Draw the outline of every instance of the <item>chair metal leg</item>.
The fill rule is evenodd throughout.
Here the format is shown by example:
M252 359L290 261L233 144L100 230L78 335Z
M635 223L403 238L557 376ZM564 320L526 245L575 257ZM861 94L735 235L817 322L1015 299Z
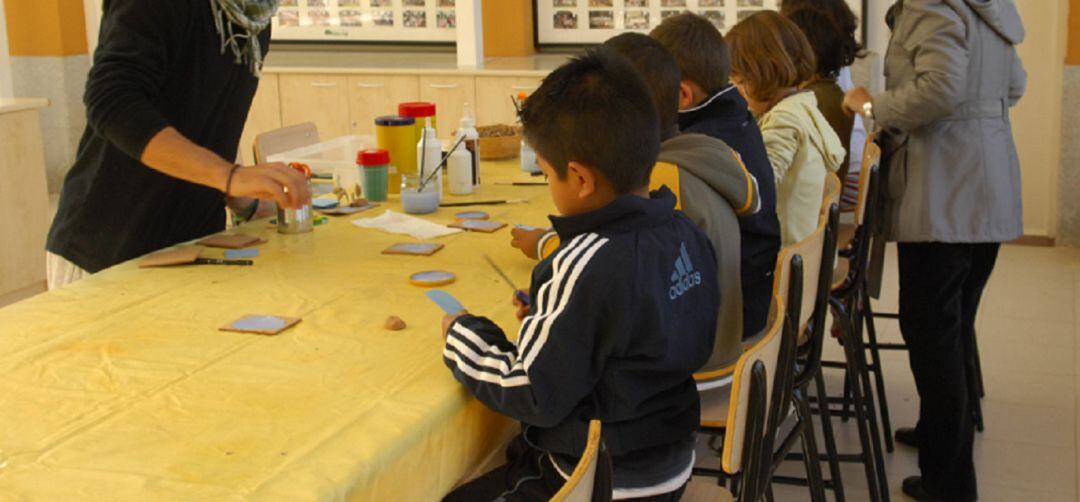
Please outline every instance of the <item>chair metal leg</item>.
M855 402L855 407L865 406L865 414L869 428L873 460L875 465L882 498L883 502L888 502L889 498L888 480L884 464L884 455L874 402L874 397L865 358L866 350L862 343L861 326L857 325L851 338L853 345L853 353L855 357L855 378L861 381L855 384L860 384L863 391L860 402Z
M875 378L878 402L882 427L884 431L885 450L890 453L894 452L895 446L893 440L891 422L883 373L884 371L879 350L873 313L870 307L870 298L865 288L861 288L860 305L855 313L866 326L872 368Z
M828 397L822 372L818 372L814 379L817 393L825 446L829 464L831 485L834 493L835 502L845 502L844 488L839 463L839 457L829 409Z
M803 457L807 472L807 478L812 502L826 502L823 476L820 463L820 457L816 443L816 431L813 425L813 421L808 402L806 388L796 389L793 399L798 417L801 423L801 440L803 451Z
M848 369L845 368L844 373L845 371L841 412L841 419L843 423L847 423L852 415L851 410L852 398L850 382Z
M888 497L888 491L882 492L878 477L878 472L873 456L869 426L861 381L859 377L859 346L853 342L855 335L851 319L842 305L835 304L838 317L843 324L841 332L841 337L848 368L845 372L845 385L850 391L861 450L860 459L864 466L870 502L882 502L882 497Z

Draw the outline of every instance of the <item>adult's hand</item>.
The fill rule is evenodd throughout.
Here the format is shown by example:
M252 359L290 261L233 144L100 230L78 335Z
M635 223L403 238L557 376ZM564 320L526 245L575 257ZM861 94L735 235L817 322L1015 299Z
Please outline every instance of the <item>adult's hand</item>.
M873 98L867 89L860 87L855 87L846 93L842 104L842 108L847 115L852 116L862 113L864 104L872 102Z
M282 164L270 164L240 167L233 175L232 183L227 187L229 174L234 165L207 149L192 142L172 127L166 127L157 133L146 146L140 157L142 163L169 176L207 186L224 192L228 190L227 196L239 198L249 197L276 202L283 207L297 208L310 202L310 191L304 175Z
M282 207L295 209L310 203L311 197L308 181L304 175L282 163L273 163L253 166L243 166L236 169L229 190L229 196L236 197L247 197L273 201Z

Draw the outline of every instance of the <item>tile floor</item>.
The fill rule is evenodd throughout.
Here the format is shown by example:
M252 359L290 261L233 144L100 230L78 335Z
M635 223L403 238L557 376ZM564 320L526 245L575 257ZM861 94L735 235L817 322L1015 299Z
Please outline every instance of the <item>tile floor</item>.
M984 297L977 326L987 396L983 401L986 431L976 436L975 458L982 501L1079 501L1077 445L1080 421L1077 411L1078 362L1076 341L1080 333L1080 249L1004 246ZM917 396L905 352L885 351L883 361L893 428L913 425L917 412ZM910 500L900 492L900 481L917 472L916 451L900 445L886 459L892 500ZM846 464L842 472L848 501L868 501L865 477L860 464ZM879 311L897 311L895 258L891 248L885 295L874 307ZM840 451L856 451L859 443L853 421L843 425L836 420L835 425ZM708 480L695 479L683 500L692 501L717 500ZM775 486L777 501L797 501L810 500L805 488ZM901 341L896 321L878 320L879 332L886 341ZM842 354L836 343L826 341L826 357L839 361ZM827 370L830 388L841 385L841 373ZM793 474L804 473L801 464L789 463L782 472Z

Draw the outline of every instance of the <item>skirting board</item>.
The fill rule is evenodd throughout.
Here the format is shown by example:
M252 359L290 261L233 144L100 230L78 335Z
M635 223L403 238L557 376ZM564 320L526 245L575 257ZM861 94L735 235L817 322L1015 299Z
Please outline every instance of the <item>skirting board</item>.
M47 285L45 281L22 288L17 290L2 294L0 294L0 308L4 307L47 291Z
M1056 247L1056 240L1052 237L1040 235L1024 235L1021 237L1008 243L1009 244L1025 246L1042 247Z

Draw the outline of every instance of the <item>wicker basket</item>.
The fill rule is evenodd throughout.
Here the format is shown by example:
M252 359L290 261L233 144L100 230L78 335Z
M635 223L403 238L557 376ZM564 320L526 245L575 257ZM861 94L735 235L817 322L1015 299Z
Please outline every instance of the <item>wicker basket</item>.
M512 136L484 137L480 138L480 158L487 161L511 159L520 156L520 151L522 138L519 134Z

